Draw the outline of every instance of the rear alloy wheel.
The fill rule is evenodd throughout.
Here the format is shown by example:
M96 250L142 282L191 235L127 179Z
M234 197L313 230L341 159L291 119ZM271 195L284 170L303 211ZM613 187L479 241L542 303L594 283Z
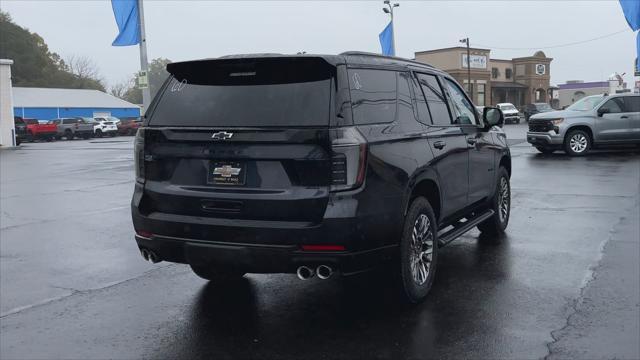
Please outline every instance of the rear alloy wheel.
M194 273L200 277L206 280L212 281L215 283L224 283L236 281L241 280L246 273L240 272L233 272L217 271L212 267L197 265L190 265Z
M65 136L67 140L73 140L74 136L73 132L71 130L67 130L65 133Z
M494 215L477 226L480 231L488 235L498 235L503 233L508 225L510 214L510 203L511 201L510 182L508 173L504 167L500 167L499 172L499 176L496 190L491 203L491 208L494 212Z
M102 138L103 136L103 134L101 130L99 129L95 131L95 136L99 138Z
M536 149L540 152L544 154L552 154L555 150L556 149L539 146L536 146Z
M571 130L567 135L565 139L565 152L572 156L580 156L584 155L588 153L591 147L591 139L588 133L582 130Z
M412 203L406 215L402 238L400 244L400 270L401 294L405 300L411 303L417 303L424 299L430 290L434 280L437 261L437 225L434 213L428 201L423 197L418 197Z

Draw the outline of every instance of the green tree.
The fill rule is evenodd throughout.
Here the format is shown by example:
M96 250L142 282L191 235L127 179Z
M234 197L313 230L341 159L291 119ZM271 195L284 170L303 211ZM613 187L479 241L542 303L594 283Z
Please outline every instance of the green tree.
M104 86L98 77L85 78L73 73L67 63L56 53L50 51L43 38L36 33L32 33L26 29L14 23L8 13L0 11L0 58L13 60L12 71L12 81L14 86L37 87L85 88L104 90Z
M169 75L169 74L166 70L166 65L172 61L165 58L157 58L152 60L149 65L148 80L152 99L157 93L162 85ZM131 85L121 98L127 101L137 104L142 104L142 91L137 88L137 75L134 73L133 79L129 81Z

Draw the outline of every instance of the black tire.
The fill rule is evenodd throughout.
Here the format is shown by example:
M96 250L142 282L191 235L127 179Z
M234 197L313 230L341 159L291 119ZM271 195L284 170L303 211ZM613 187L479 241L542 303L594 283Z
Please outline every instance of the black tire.
M207 280L219 283L223 283L237 281L243 278L243 276L246 274L242 272L227 272L217 271L212 267L196 265L190 265L193 272L200 277Z
M401 298L410 303L417 303L425 299L432 286L435 276L437 265L437 252L438 248L437 223L433 210L426 198L418 197L413 200L407 213L400 242L399 280ZM415 241L414 231L423 235L419 245ZM411 264L417 259L421 259L421 263ZM421 255L417 256L419 251Z
M556 149L539 146L536 146L536 149L540 152L544 154L552 154Z
M99 138L102 138L103 136L103 134L101 130L99 129L95 131L95 136Z
M592 146L592 140L590 136L586 131L577 129L568 132L565 138L564 145L564 149L567 154L573 156L583 156L587 154L590 150Z
M498 178L495 193L491 201L490 208L495 212L493 216L478 225L477 228L483 233L489 235L498 235L503 234L508 225L510 214L511 196L509 175L507 171L504 167L500 167L498 174ZM501 204L506 206L506 210L501 207ZM502 202L506 196L506 202Z
M65 138L68 140L73 140L74 136L73 132L70 130L66 130L65 133Z
M16 143L16 146L19 146L20 145L22 141L20 137L16 137L15 139Z
M519 119L515 122L518 124L520 124L520 121L522 121L518 118Z

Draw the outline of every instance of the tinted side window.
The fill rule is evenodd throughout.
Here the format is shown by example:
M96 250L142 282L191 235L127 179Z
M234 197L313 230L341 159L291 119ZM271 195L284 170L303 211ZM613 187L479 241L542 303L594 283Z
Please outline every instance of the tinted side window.
M64 119L63 122L63 124L74 124L78 121L75 119Z
M466 97L461 89L454 83L450 79L445 79L452 102L455 109L455 116L456 118L454 122L456 124L476 124L476 119L475 114L474 107Z
M640 96L631 96L629 97L624 97L625 107L626 111L629 112L640 112Z
M411 82L414 90L415 102L415 108L417 111L417 118L421 122L428 125L432 124L431 116L425 99L418 83L413 78Z
M624 103L622 98L613 98L604 103L600 109L603 110L608 110L608 113L620 113L624 112Z
M398 108L397 106L398 119L409 119L413 120L417 119L413 106L410 85L410 74L402 72L398 74Z
M348 69L351 93L352 109L355 124L364 124L387 123L395 120L396 110L396 71L390 71L363 69Z
M436 77L432 75L422 74L418 74L418 79L427 102L433 124L438 125L451 125L451 119L443 90Z

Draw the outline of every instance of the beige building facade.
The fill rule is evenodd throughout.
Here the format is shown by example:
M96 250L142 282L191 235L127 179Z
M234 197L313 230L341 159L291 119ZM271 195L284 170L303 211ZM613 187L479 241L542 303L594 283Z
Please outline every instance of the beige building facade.
M550 66L553 59L546 56L542 51L538 51L534 55L507 60L490 58L490 49L470 48L470 61L467 61L467 47L453 47L448 48L416 52L414 60L432 65L449 73L469 91L468 68L466 63L470 63L471 83L471 91L474 103L480 106L489 106L499 103L508 102L520 107L530 103L540 102L551 103L553 89L550 85Z

